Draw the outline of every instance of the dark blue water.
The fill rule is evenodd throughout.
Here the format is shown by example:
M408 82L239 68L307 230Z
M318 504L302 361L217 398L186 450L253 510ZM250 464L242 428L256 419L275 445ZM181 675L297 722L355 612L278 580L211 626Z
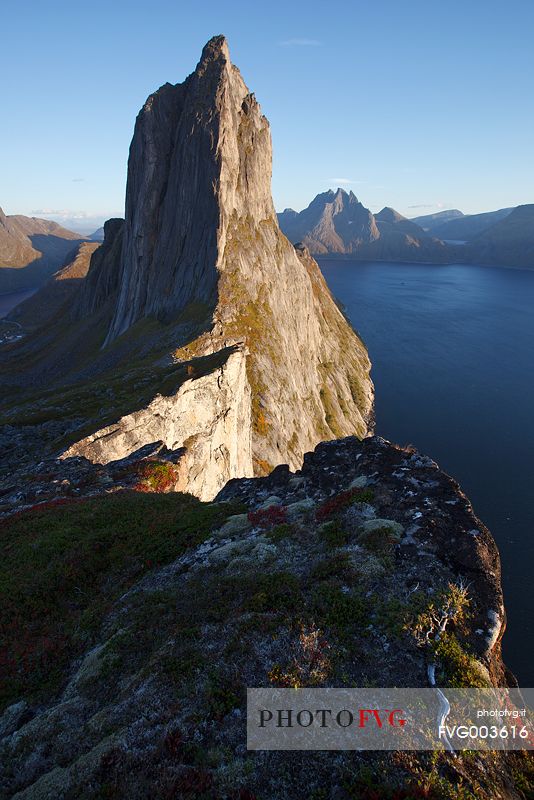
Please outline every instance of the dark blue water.
M534 564L534 272L497 268L349 262L320 259L321 267L334 295L346 306L347 314L367 345L373 365L373 377L376 388L376 432L400 444L411 443L437 461L443 469L457 479L470 498L476 512L492 532L500 549L508 624L503 644L505 660L523 686L534 686Z

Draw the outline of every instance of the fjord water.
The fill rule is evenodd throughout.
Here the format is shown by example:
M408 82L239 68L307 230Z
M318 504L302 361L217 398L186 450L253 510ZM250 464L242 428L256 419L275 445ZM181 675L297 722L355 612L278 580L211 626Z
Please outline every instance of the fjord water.
M332 292L345 306L346 312L368 346L376 389L376 433L400 444L410 443L429 456L458 481L472 502L476 514L490 528L501 553L504 595L508 619L503 645L504 658L522 686L534 686L534 568L534 271L459 265L445 266L318 260Z

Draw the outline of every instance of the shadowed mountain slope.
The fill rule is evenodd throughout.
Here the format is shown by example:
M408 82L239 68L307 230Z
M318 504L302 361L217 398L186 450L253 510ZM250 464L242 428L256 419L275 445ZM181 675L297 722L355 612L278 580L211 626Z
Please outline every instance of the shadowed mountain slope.
M42 285L58 268L62 266L69 255L85 239L78 234L63 228L55 222L21 215L6 216L0 207L0 293Z
M534 269L534 204L528 204L517 207L504 217L472 240L469 244L469 250L470 258L476 263Z
M512 208L504 208L496 211L464 216L456 219L453 219L432 228L432 234L443 239L465 241L471 240L475 237L487 230L494 224L502 219L506 218L513 210Z

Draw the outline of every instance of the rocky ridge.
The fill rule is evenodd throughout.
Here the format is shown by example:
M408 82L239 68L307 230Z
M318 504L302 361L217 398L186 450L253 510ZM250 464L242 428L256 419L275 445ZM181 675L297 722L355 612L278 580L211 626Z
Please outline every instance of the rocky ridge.
M459 787L466 800L520 800L530 766L522 754L437 754L307 753L255 753L245 751L245 686L328 685L425 685L428 654L419 645L411 630L416 615L460 583L468 587L470 613L464 623L455 625L438 656L438 685L503 685L512 680L499 658L504 622L497 547L457 485L429 459L376 437L361 441L351 438L319 445L295 474L282 465L266 478L232 480L210 505L176 494L126 493L108 485L111 494L53 503L4 519L0 536L15 537L30 559L40 557L33 543L37 534L52 565L59 556L70 575L61 596L71 607L72 631L55 632L52 593L49 622L39 611L30 630L39 648L41 631L46 629L49 643L58 635L71 637L57 652L47 644L46 663L54 683L34 671L17 673L23 690L0 718L3 796L22 798L95 798L112 787L116 797L163 798L201 792L208 798L278 798L313 795L340 800L368 796L370 775L378 795L409 797L422 785L428 798L456 798ZM148 539L134 545L135 530L120 533L124 555L109 561L117 542L117 512L127 503L135 511L130 526L163 531L155 564ZM30 579L36 593L47 589L48 574L28 575L18 566L14 574L23 588ZM99 548L82 557L84 520L91 520ZM53 538L66 526L71 532L68 551L56 552ZM116 478L131 466L125 461L113 469ZM76 593L84 570L88 592ZM94 605L101 592L107 596L104 609ZM92 619L90 629L76 620ZM159 452L173 464L173 455Z

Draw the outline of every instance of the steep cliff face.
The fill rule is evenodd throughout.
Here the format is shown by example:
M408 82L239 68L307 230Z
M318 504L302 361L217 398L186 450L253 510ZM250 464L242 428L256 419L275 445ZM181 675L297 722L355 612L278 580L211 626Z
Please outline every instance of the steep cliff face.
M138 117L130 151L124 228L108 236L93 261L78 309L82 314L91 313L116 291L116 304L103 351L121 347L125 332L135 339L136 324L154 318L167 327L167 337L173 340L174 358L182 363L241 342L246 350L247 396L251 396L252 454L255 471L260 475L282 461L297 469L305 452L322 440L349 434L366 435L372 411L373 395L366 350L336 305L314 260L307 251L295 249L280 232L271 196L271 142L269 125L236 67L231 64L225 37L215 37L206 45L197 68L182 85L167 84L149 97Z
M172 318L193 301L215 305L218 274L225 269L224 254L228 228L233 218L247 218L249 228L274 217L270 188L271 158L269 127L236 67L232 66L225 37L215 37L206 45L196 69L183 84L165 85L149 97L138 117L130 150L126 199L126 217L121 282L117 307L108 338L110 342L138 319L152 315L162 319Z
M63 458L82 456L92 462L104 464L125 458L148 443L161 442L170 450L184 448L174 486L176 490L189 492L203 500L211 500L230 478L237 476L253 476L251 440L251 396L246 374L246 355L243 349L229 349L227 357L218 368L199 378L187 380L176 392L168 396L157 395L147 407L124 416L118 422L104 428L75 444L64 453Z
M123 237L124 220L115 218L106 221L103 229L104 235L103 241L92 257L88 274L74 305L73 316L79 319L86 317L96 312L114 297L117 289L120 272Z

